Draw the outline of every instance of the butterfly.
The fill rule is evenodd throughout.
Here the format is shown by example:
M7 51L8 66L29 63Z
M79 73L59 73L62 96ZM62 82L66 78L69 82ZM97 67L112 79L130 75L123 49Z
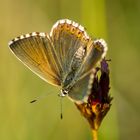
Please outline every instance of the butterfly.
M47 82L55 86L59 87L61 91L59 94L62 97L67 96L74 102L79 104L87 101L88 97L90 93L92 83L93 83L95 67L100 60L105 57L107 51L107 47L106 42L102 39L96 39L94 40L89 37L84 28L84 27L75 22L68 19L61 19L56 22L53 26L49 34L42 32L35 32L19 36L19 37L15 38L9 42L9 48L22 63L41 78Z

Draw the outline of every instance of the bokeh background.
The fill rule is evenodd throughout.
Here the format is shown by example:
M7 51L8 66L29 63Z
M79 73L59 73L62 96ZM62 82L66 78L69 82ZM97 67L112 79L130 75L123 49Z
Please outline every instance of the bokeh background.
M140 1L138 0L69 0L6 0L4 1L0 0L0 140L92 140L90 129L88 124L84 118L80 114L73 103L66 98L63 101L63 112L64 118L60 121L60 100L56 95L60 92L57 88L50 85L41 80L15 58L8 48L8 41L19 35L35 31L49 32L52 26L58 19L65 18L71 19L85 26L89 35L94 38L100 37L106 39L109 49L107 57L112 59L110 64L111 78L111 88L110 92L114 98L111 109L103 121L99 131L99 140L136 140L140 139L140 57ZM36 97L46 95L50 95L34 104L28 103Z

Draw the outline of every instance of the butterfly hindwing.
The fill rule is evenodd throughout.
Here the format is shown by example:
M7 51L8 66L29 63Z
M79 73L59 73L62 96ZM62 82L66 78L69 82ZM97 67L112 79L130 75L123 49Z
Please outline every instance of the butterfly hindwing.
M85 55L85 54L82 55L81 62L79 61L78 57L77 50L82 50L80 51L86 50L88 45L89 39L89 38L84 29L81 25L79 25L76 23L67 19L63 19L65 20L60 20L55 24L54 25L50 33L50 38L51 36L52 41L54 44L57 54L58 57L60 62L63 69L63 73L65 77L69 72L70 72L74 70L77 71L77 69L81 66L77 66L77 65L81 65L83 59Z
M88 97L89 96L93 81L94 77L95 69L97 62L99 62L103 57L104 59L105 53L106 55L107 47L105 41L102 39L98 39L93 42L87 51L88 51L81 65L77 74L74 79L75 79L73 83L71 83L72 87L69 91L68 95L70 99L77 103L82 103L87 101Z
M90 73L80 80L76 82L72 88L70 90L68 94L68 97L73 101L79 104L80 103L87 102L88 97L91 92L92 82L93 84L95 70L93 68L91 75Z
M79 80L81 79L90 72L91 72L93 68L95 68L97 63L102 59L105 57L107 51L107 47L106 42L102 39L97 39L96 41L95 39L87 51L86 57L85 58L79 70L79 72L76 78Z

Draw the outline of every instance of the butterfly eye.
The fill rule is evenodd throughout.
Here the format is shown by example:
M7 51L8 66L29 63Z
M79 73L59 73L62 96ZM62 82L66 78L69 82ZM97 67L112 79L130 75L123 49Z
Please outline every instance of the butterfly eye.
M66 95L68 94L68 91L66 90L62 90L63 94Z

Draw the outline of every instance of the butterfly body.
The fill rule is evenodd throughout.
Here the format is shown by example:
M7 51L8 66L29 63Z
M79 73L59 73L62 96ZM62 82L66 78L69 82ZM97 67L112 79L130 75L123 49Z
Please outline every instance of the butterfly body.
M105 56L107 49L104 39L93 40L88 36L86 32L82 26L72 21L67 19L57 21L52 28L50 34L45 33L41 33L35 32L18 37L13 40L8 44L11 50L21 62L22 62L31 70L35 73L41 78L49 83L60 87L61 91L60 96L64 96L66 95L75 102L79 103L84 102L87 97L89 93L90 87L89 85L93 82L93 74L91 74L94 70L95 65Z

